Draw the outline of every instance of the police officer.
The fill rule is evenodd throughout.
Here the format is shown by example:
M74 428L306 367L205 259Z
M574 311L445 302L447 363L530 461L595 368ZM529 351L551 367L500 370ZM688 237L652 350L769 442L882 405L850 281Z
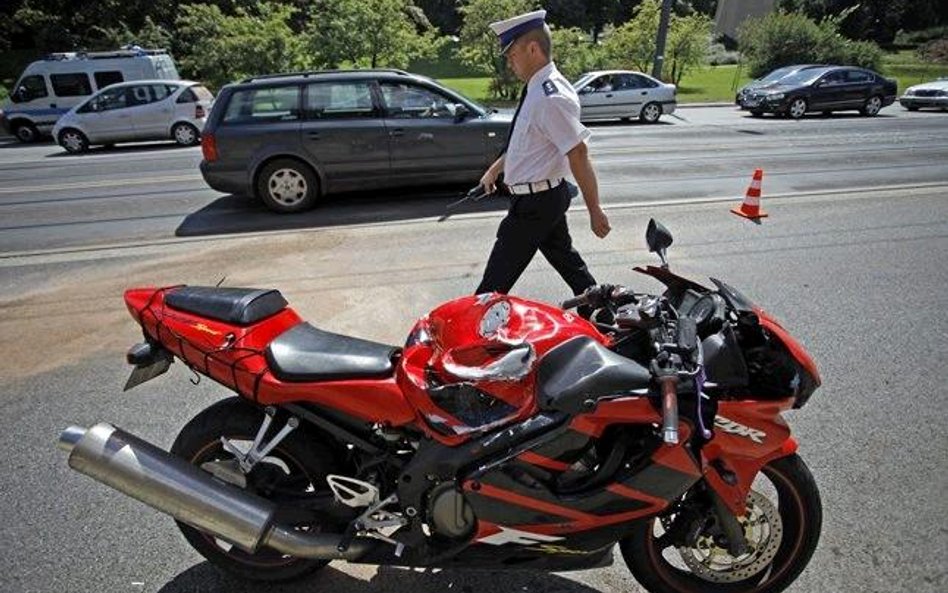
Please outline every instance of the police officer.
M511 204L507 215L501 223L477 294L488 292L508 293L538 249L569 285L575 295L596 284L580 254L573 247L566 216L571 196L565 177L571 172L583 194L594 234L603 239L610 231L609 220L599 204L597 179L588 152L586 141L592 133L579 122L580 105L571 84L559 73L552 61L550 29L545 22L546 11L540 10L489 25L498 36L509 66L518 78L526 84L515 115L506 151L492 164L479 181L487 191L496 192L499 175L503 173L504 188L510 196Z

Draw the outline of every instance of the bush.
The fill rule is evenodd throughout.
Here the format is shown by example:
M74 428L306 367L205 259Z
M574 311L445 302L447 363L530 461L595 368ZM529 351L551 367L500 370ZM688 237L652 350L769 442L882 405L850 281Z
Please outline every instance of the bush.
M741 55L739 51L728 51L723 43L712 43L708 49L707 60L710 65L739 64Z
M948 64L948 38L929 42L918 48L917 53L920 59L924 61L939 64Z
M896 36L894 42L896 45L913 47L942 39L948 38L948 26L939 26L921 30L908 32L904 31L899 31Z
M882 59L882 50L873 42L849 40L839 33L840 18L827 19L818 23L802 14L777 12L756 19L748 19L739 30L740 48L747 61L751 76L758 77L777 68L791 64L816 63L851 65L878 70Z

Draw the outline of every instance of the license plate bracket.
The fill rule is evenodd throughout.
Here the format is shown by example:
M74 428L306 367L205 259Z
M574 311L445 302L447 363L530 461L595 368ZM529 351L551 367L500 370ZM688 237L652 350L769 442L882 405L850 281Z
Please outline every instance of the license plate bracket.
M124 387L123 391L127 391L141 384L151 380L165 373L170 367L173 361L173 355L163 348L157 346L151 348L151 351L147 353L147 356L141 356L135 364L130 374ZM133 347L133 351L140 346Z

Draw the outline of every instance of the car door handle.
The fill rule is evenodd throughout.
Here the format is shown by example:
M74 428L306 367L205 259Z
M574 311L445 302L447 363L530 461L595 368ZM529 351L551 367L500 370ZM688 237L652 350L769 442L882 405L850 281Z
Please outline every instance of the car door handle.
M612 93L608 93L604 96L607 98L612 98L613 96L613 94Z
M395 128L389 131L389 135L392 137L400 137L404 135L404 129L402 128Z
M419 134L418 139L422 141L433 141L434 139L434 135L435 134L431 133L424 132Z
M52 108L57 108L57 104L53 103L51 103L50 106Z
M648 92L647 91L643 91L639 94L643 95L643 96L648 94Z
M309 131L311 132L307 132L307 137L313 140L319 140L321 137L321 133L317 131Z

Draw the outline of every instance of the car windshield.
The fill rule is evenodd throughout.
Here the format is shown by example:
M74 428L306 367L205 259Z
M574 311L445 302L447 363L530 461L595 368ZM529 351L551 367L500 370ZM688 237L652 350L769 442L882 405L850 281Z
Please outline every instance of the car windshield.
M816 69L807 69L791 74L780 80L781 85L794 86L802 86L810 84L828 71L827 69L814 68Z
M784 68L779 68L771 72L762 78L758 79L758 82L763 83L775 82L781 79L786 76L794 70L794 67L782 67Z
M582 76L576 81L572 84L574 90L578 91L591 81L595 76L595 74L586 74Z

